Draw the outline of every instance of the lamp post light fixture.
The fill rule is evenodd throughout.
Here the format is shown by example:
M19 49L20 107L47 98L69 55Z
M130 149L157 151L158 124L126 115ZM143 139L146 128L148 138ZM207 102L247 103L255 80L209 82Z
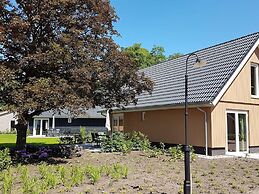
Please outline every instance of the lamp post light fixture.
M192 53L188 55L186 61L185 82L185 112L184 117L185 115L184 125L185 129L184 130L185 141L184 152L184 161L185 171L184 190L184 194L190 194L191 192L191 186L190 167L190 150L188 138L188 70L187 65L188 67L188 61L191 56L192 56L196 57L196 61L194 65L194 67L202 67L206 65L206 61L202 60L200 60L197 54L193 53Z

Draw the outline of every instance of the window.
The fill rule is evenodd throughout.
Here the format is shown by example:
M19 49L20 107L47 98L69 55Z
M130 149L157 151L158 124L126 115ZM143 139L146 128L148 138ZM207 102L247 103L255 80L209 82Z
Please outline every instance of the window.
M15 121L13 120L11 120L10 126L11 124L11 129L12 131L15 130Z
M145 119L145 112L141 112L141 121L144 121Z
M254 96L259 96L258 85L258 65L256 64L252 64L251 67L251 95Z
M112 129L115 131L123 131L124 123L124 118L123 114L115 114L114 116L113 114L112 125Z

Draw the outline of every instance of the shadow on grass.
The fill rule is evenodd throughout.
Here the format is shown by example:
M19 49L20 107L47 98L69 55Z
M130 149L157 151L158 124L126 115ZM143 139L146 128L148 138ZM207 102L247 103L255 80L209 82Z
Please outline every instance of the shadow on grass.
M36 165L41 163L44 162L48 164L53 165L65 164L67 163L66 159L58 156L51 156L48 158L44 160L35 159L29 158L29 160L24 160L22 161L17 158L16 157L15 150L16 152L15 145L17 144L13 143L0 143L0 150L2 150L6 148L9 148L12 161L12 165L15 166L19 164L27 165L30 164ZM36 153L38 150L38 148L43 147L49 148L51 149L59 146L63 144L58 144L32 143L27 143L26 146L26 150L31 150L32 152L30 153ZM33 152L32 150L34 150Z
M61 144L53 144L43 143L39 142L41 143L27 143L26 146L50 146L51 147L52 146L56 146ZM0 149L7 148L13 148L17 145L14 143L0 143Z

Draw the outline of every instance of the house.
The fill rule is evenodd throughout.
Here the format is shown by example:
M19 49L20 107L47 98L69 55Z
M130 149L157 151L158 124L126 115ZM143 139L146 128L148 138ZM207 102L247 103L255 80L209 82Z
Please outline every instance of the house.
M234 155L242 155L248 153L259 152L259 41L259 32L258 32L207 48L195 51L199 58L207 61L207 66L200 68L193 68L195 57L191 57L188 64L189 86L188 92L189 112L189 129L188 131L190 144L193 145L198 153L204 153L207 149L209 155L229 154ZM154 89L152 94L144 93L137 97L138 101L137 105L130 105L122 109L115 109L112 113L112 129L128 132L135 131L139 131L147 135L152 142L162 142L170 144L184 144L184 79L187 54L179 58L161 63L147 68L142 71L155 82Z
M34 116L32 120L29 123L30 135L35 136L46 136L67 135L77 133L79 133L81 127L85 127L87 131L102 132L106 132L105 123L105 118L102 114L97 112L101 109L98 107L96 108L88 109L82 114L76 117L73 116L69 111L65 109L57 112L53 111L47 111L37 116Z
M15 117L13 113L10 113L6 111L2 111L1 113L0 111L0 132L2 133L6 132L10 132L10 131L14 130L15 126L16 122L15 124L16 120Z

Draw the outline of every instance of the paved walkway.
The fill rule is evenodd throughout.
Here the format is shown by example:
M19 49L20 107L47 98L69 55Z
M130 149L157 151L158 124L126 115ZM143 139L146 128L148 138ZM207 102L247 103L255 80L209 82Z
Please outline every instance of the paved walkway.
M259 153L248 153L250 154L239 155L241 156L227 155L223 155L211 156L207 156L198 154L196 155L200 158L207 159L217 159L226 158L241 157L255 159L259 160ZM257 193L259 194L259 192Z
M101 152L101 150L100 146L93 143L94 144L90 143L85 143L87 144L82 144L80 145L82 148L91 152Z

